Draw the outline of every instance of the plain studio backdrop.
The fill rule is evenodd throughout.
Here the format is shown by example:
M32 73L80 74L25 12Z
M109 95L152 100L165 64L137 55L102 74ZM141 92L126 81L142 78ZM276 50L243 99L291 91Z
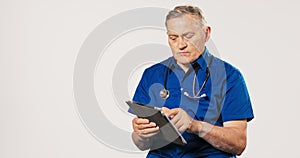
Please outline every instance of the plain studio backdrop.
M115 144L118 140L123 141L124 135L110 135L97 135L84 121L74 95L73 83L74 77L74 69L82 45L97 26L117 15L130 10L147 7L170 9L179 4L189 4L196 5L204 10L208 22L212 27L212 39L219 52L219 56L240 69L245 78L252 101L255 114L255 119L248 124L248 145L241 158L289 157L300 157L298 150L299 135L300 131L297 120L300 111L298 98L300 88L299 61L299 27L300 4L297 0L275 1L267 0L263 1L215 0L203 1L135 0L119 1L115 0L103 1L87 1L79 0L73 1L3 0L0 3L0 97L0 157L7 158L48 158L115 157L129 157L138 158L146 156L146 152L122 149ZM163 45L167 44L165 30L159 29L144 28L131 31L115 38L106 48L98 62L94 74L94 89L98 102L103 101L107 104L99 104L99 108L114 127L130 136L131 126L130 122L133 116L128 114L113 102L108 100L112 93L111 78L120 58L126 56L126 53L148 42ZM126 80L129 96L131 96L144 68L156 61L150 61L138 66ZM93 123L107 133L107 129L101 128L106 122L98 122L96 118ZM100 138L111 137L112 142L104 141ZM99 43L105 40L105 36L98 36ZM133 142L120 142L120 144L126 143L131 147ZM133 22L124 18L129 24ZM105 32L114 31L109 29Z

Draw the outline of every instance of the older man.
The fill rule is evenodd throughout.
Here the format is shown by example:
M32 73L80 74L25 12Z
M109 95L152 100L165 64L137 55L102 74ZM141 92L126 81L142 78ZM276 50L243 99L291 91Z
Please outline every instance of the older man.
M243 152L246 146L247 132L247 122L254 118L251 102L244 80L240 72L230 64L213 56L205 46L210 37L211 29L206 23L205 19L202 12L198 7L190 6L178 6L169 12L166 18L166 25L169 45L172 51L173 56L162 62L154 65L146 69L134 95L133 101L145 104L162 107L164 111L171 119L171 121L182 134L188 143L184 146L171 143L158 147L157 144L161 141L159 135L160 127L146 119L136 118L132 120L133 129L132 138L137 147L142 150L151 149L146 157L195 157L224 158L235 157Z

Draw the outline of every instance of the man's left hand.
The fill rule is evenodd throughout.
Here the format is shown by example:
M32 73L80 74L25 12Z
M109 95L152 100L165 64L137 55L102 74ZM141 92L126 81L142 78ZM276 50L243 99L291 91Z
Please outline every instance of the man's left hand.
M162 109L167 116L171 118L171 121L174 125L181 133L187 130L191 127L191 124L193 119L188 115L186 111L180 108L169 109L165 107L162 108Z

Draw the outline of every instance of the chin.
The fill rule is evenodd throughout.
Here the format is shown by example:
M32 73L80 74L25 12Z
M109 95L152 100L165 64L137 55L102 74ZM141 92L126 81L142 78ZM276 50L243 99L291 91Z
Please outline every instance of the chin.
M190 62L186 60L177 60L178 65L179 63L185 65L190 64Z
M174 59L178 60L176 61L182 64L187 64L191 62L191 59L188 58L184 56L178 56L178 57Z

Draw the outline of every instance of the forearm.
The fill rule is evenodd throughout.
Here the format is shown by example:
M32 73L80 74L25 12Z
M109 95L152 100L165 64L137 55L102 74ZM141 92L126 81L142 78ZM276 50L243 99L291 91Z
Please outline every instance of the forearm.
M143 138L139 136L136 132L132 132L132 139L135 145L141 150L146 150L150 148L152 143L151 139L149 138Z
M205 140L216 148L223 151L234 154L239 155L243 152L246 146L246 129L243 129L235 127L220 127L212 125L208 123L194 120L191 127L191 131L199 136Z

